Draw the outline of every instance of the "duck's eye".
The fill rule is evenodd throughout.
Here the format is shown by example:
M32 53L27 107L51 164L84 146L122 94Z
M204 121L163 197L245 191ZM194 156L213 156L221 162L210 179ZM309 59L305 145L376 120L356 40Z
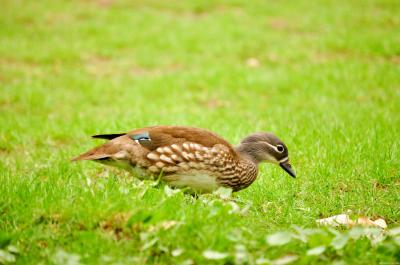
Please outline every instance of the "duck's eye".
M285 150L284 149L283 145L280 145L280 144L276 146L278 152L281 153Z

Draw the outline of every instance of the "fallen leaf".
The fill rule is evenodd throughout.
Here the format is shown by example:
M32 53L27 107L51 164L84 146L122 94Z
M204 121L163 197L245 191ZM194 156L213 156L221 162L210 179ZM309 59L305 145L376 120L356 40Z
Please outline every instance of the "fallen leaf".
M298 258L298 256L294 255L288 255L281 257L277 259L271 261L269 262L273 265L284 265L289 264L297 260Z
M192 259L188 259L179 264L184 265L194 265L195 264L193 260Z
M8 245L6 249L7 251L14 254L18 254L19 253L19 249L16 247L12 245Z
M247 263L248 259L248 254L247 250L245 246L241 244L237 244L236 246L235 244L235 264L243 264Z
M236 203L232 201L228 202L228 204L233 208L227 213L231 214L236 213L240 213L240 208L237 203Z
M168 196L166 197L171 197L175 195L176 194L181 192L181 190L176 188L174 189L171 188L167 185L165 185L164 189L164 193Z
M159 239L157 238L153 238L153 239L147 242L142 246L141 250L145 250L151 247L157 243Z
M119 212L121 213L117 213L111 216L106 220L100 222L99 224L102 229L107 230L115 228L119 228L124 226L126 222L130 219L131 215L131 213L129 212Z
M318 246L320 247L316 247L308 250L306 254L309 256L318 256L322 254L326 249L326 247L324 246Z
M53 255L52 260L55 264L70 265L79 265L81 264L80 259L81 258L78 254L72 253L67 252L62 249L60 249Z
M367 227L378 227L382 229L386 229L387 227L386 221L382 218L377 219L374 221L366 217L359 217L355 223L357 225L361 225Z
M184 251L183 249L179 248L172 250L171 255L172 253L172 256L176 257L181 255Z
M177 225L178 223L178 221L172 220L168 221L165 221L160 224L161 227L166 230L172 228L172 227Z
M373 221L375 225L383 229L386 229L387 228L387 224L385 220L382 218L380 218L378 219L374 221Z
M374 222L366 217L359 217L355 223L356 224L364 226L375 226Z
M149 232L152 232L157 231L161 229L167 230L181 223L177 222L179 221L171 220L167 220L169 221L164 221L151 226L148 229Z
M316 220L317 223L321 225L338 226L342 225L349 226L353 225L354 222L351 220L347 214L339 214L341 215L337 215L326 218Z
M226 259L224 258L228 257L228 253L225 253L211 250L207 250L202 253L205 258L211 260L217 260Z
M221 187L219 188L215 191L212 193L220 197L221 199L226 200L230 198L232 194L232 190L231 188Z
M10 263L14 263L16 260L15 256L12 254L8 252L1 249L0 250L0 264Z
M277 246L284 245L288 243L289 243L292 238L292 234L288 232L278 232L274 234L272 234L267 236L266 240L269 245L273 246Z
M382 218L380 218L374 221L366 217L360 217L355 221L350 219L350 217L346 214L339 214L341 215L337 215L326 218L316 220L317 223L321 225L327 225L336 227L341 225L345 226L350 227L357 225L359 225L367 227L378 227L382 229L386 229L387 227L386 221Z
M258 59L256 58L250 57L252 58L248 58L246 61L246 65L252 68L256 68L260 66L260 63Z

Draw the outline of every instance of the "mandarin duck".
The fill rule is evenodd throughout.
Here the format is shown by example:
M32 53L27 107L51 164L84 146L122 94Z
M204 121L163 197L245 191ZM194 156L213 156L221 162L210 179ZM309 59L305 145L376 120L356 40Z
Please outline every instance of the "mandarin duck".
M90 150L71 160L89 160L123 168L134 171L138 177L143 178L160 176L161 180L174 187L188 187L198 192L210 192L222 186L230 188L234 191L238 191L247 187L255 180L258 174L258 164L262 162L268 162L280 165L290 176L295 177L295 173L289 162L287 147L280 139L271 133L263 132L254 133L244 138L239 145L234 147L223 138L212 132L197 128L173 126L155 126L134 130L127 133L94 135L93 138L98 138L110 140L104 144Z

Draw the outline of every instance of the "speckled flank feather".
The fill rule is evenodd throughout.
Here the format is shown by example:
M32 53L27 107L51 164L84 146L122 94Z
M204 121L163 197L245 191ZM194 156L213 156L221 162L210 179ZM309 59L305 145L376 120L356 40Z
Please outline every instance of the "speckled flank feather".
M237 160L237 156L231 153L231 149L221 144L218 144L212 147L206 147L196 143L186 142L180 144L173 144L169 146L160 147L155 150L147 154L147 158L151 161L152 165L147 170L157 174L162 171L167 175L187 175L189 171L194 175L213 176L216 183L222 186L226 186L233 187L235 190L246 187L254 181L257 175L257 167L250 163L244 163ZM165 178L175 184L180 183L176 179L169 177ZM180 182L185 183L185 181Z
M211 191L220 186L230 187L235 191L247 187L256 179L258 172L257 162L238 152L226 140L211 132L197 128L170 126L155 126L135 130L125 134L98 135L98 138L112 139L110 141L79 156L72 160L92 160L102 163L135 170L141 172L145 175L161 176L164 181L174 186L188 186L200 191Z

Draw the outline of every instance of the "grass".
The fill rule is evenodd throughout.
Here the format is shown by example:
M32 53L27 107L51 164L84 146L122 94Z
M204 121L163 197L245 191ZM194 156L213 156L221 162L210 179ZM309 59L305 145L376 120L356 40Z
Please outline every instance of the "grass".
M400 262L400 240L388 238L375 245L365 237L355 239L339 250L329 245L336 232L322 229L305 241L293 240L282 246L267 245L266 237L278 231L291 231L316 228L316 219L346 212L354 216L383 217L391 229L400 225L400 141L400 32L400 5L396 0L376 1L186 1L7 1L2 1L0 28L0 248L16 247L15 261L19 264L117 264L198 264L267 263L281 257L297 257L294 263L396 264ZM272 131L286 142L298 178L293 180L279 168L271 165L262 165L258 180L248 188L235 194L235 202L208 195L196 199L180 192L175 194L163 185L149 181L141 182L123 172L93 163L70 163L69 159L101 142L89 139L92 134L121 132L154 124L189 125L213 130L234 144L254 131ZM325 252L307 256L306 251L322 245L328 246ZM338 229L343 236L350 231Z

